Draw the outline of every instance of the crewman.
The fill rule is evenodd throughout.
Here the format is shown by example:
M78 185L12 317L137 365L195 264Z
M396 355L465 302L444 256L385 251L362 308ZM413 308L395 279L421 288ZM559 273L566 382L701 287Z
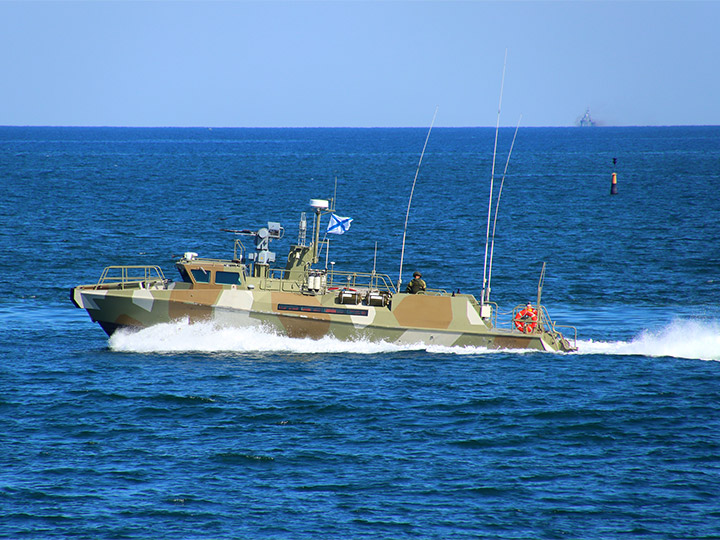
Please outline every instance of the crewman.
M524 310L520 312L521 318L525 321L537 321L537 311L529 301Z
M413 272L413 279L409 283L406 288L406 292L410 294L424 293L426 290L426 284L422 277L421 273L418 271Z

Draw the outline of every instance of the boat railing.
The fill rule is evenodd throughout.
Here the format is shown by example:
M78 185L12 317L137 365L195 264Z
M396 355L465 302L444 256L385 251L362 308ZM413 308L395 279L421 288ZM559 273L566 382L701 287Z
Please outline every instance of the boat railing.
M360 289L364 289L388 292L392 294L396 293L397 291L389 275L372 272L368 273L331 270L327 274L327 287Z
M568 341L572 341L572 348L577 349L577 334L578 332L576 327L569 325L558 325L553 323L552 328L556 333L561 335ZM554 330L557 328L569 329L572 333L572 338L568 337L565 337L565 334L559 333L561 332Z
M167 281L161 268L155 265L124 265L122 266L111 266L105 267L98 282L93 286L96 288L101 288L110 286L122 288L146 288L158 282L166 283Z
M539 333L546 332L551 334L560 339L564 339L568 341L572 340L572 345L575 349L577 345L577 328L570 325L561 325L557 324L551 319L545 306L541 306L537 313L537 318L536 325L527 331L528 326L524 332L517 328L515 323L518 315L525 307L525 305L519 305L512 309L511 328L514 332L522 333ZM557 328L567 329L572 331L572 338L566 338Z
M239 238L236 238L234 242L233 260L240 261L244 260L245 248L243 244Z
M557 337L569 340L569 338L566 338L563 333L558 330L558 328L569 329L572 333L573 348L577 348L577 328L570 325L560 325L555 323L550 317L545 306L541 306L540 315L545 331L551 333Z
M511 312L511 328L514 332L525 333L539 333L543 331L547 325L551 325L552 323L543 305L539 311L534 307L536 315L535 321L528 318L520 318L519 315L525 308L526 304L521 304L514 307ZM518 329L518 323L523 323L525 330Z
M545 307L541 305L538 311L538 330L550 331L555 333L554 326L554 321L550 317Z
M276 291L295 292L301 290L302 284L307 280L302 276L294 280L285 279L286 270L277 268L268 268L267 273L260 282L259 287L261 290L270 291Z
M315 290L343 289L366 290L385 292L394 294L396 291L389 276L384 274L372 273L336 271L328 271L325 275L323 286ZM258 287L263 290L301 291L307 286L310 271L298 275L297 279L289 281L286 277L287 273L285 269L269 268ZM429 294L441 294L446 291L429 291Z

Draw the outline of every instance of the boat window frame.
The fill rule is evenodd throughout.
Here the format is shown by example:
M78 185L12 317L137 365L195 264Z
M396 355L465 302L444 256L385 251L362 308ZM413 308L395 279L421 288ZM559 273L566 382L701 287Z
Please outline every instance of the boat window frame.
M218 285L242 285L243 281L243 274L241 271L217 270L214 273L214 283ZM232 275L237 277L237 281L226 281L218 280L219 275L223 274L223 276L227 275L228 276Z
M191 267L190 272L192 276L193 282L200 284L210 284L212 279L212 271L206 269L202 267L192 268ZM200 275L203 279L198 279Z

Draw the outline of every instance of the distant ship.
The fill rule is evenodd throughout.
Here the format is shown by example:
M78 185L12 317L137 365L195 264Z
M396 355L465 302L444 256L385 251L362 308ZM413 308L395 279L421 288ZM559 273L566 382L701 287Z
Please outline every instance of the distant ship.
M591 127L596 125L596 122L591 118L589 108L585 112L583 116L577 120L577 125L581 127Z

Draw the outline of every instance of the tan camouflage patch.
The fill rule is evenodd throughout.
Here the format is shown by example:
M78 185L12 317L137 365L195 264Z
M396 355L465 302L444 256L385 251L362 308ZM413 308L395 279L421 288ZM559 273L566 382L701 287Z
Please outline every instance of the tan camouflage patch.
M408 295L404 297L397 307L394 307L393 312L400 326L405 327L438 328L444 329L448 328L452 320L451 298L447 297L433 296L418 294L416 295Z
M208 289L180 290L175 289L171 293L171 300L168 304L168 315L171 320L187 317L192 321L205 320L212 317L213 309L213 304L217 301L219 294L219 289L212 290Z
M533 348L543 350L544 348L539 339L532 340L532 339L520 336L496 336L493 343L494 348L520 349L529 348Z
M280 323L282 324L288 336L294 338L305 338L320 339L328 334L330 327L330 321L328 316L326 320L319 320L314 317L310 318L303 316L279 316Z

